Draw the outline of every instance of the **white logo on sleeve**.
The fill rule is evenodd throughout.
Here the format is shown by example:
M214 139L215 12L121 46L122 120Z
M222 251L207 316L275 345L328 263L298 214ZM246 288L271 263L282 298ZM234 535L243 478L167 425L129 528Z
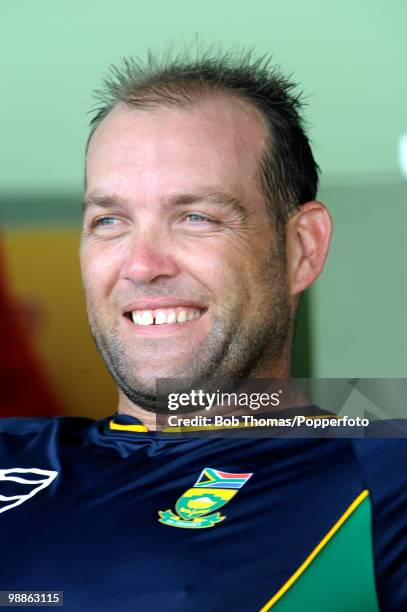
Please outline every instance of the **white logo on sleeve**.
M24 503L42 490L48 487L58 475L57 471L34 468L11 468L7 469L0 469L0 513L4 512Z

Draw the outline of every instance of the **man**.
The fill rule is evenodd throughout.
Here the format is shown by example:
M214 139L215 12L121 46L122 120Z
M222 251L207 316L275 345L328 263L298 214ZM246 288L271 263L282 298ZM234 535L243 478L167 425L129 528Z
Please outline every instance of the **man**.
M389 545L404 532L402 523L386 529L394 508L384 503L394 488L393 479L385 479L391 459L384 457L379 471L374 443L358 446L347 440L225 437L159 436L156 413L161 410L157 379L175 379L177 393L215 384L219 378L288 379L295 316L300 294L318 277L326 258L332 223L325 206L316 200L318 170L302 125L300 102L293 85L265 61L226 53L223 57L178 58L163 65L151 58L145 66L133 60L116 70L94 120L88 145L81 261L91 329L100 352L119 389L118 413L97 423L87 419L7 420L3 425L6 447L3 453L2 542L7 541L7 554L3 555L1 589L63 592L67 610L283 610L316 612L320 610L379 610L374 573L382 610L404 610L407 601L404 574L398 558L404 549ZM369 488L375 503L373 560ZM319 414L313 407L302 409L310 417ZM290 414L290 408L274 414Z
M299 294L319 275L328 249L331 224L326 208L316 201L317 168L297 115L297 99L289 93L292 86L276 74L270 83L273 106L262 113L262 107L267 107L267 91L260 92L255 105L238 91L252 87L254 98L258 84L243 63L236 77L235 90L225 94L216 82L186 83L140 85L136 91L123 91L117 103L108 101L95 118L87 156L87 179L81 259L92 331L102 355L119 386L120 400L119 411L140 417L151 426L154 418L145 408L154 394L156 378L190 377L199 383L213 376L241 376L288 377L290 368L290 356L295 312ZM259 64L257 80L265 77L266 68ZM171 320L177 316L181 321L162 325L166 316ZM273 127L273 112L282 126ZM186 324L183 315L195 317ZM281 168L274 163L275 158L281 159Z

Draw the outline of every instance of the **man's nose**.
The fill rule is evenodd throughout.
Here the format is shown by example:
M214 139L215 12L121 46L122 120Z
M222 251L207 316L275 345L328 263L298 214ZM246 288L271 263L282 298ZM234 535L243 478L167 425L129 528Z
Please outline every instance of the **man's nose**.
M139 235L132 238L131 242L128 246L128 250L122 270L122 277L135 283L148 283L160 277L172 277L177 275L180 270L173 244L166 238L162 236L141 236Z

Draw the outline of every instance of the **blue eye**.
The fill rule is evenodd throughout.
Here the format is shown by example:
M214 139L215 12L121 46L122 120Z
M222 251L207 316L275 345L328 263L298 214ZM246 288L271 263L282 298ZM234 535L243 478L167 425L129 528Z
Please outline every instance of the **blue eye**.
M108 239L122 236L128 229L131 225L127 219L114 214L96 216L88 220L85 220L84 227L84 231L101 239Z
M96 219L95 218L94 225L98 226L102 226L113 225L116 220L117 222L117 219L113 217L105 216L103 217L101 217Z
M191 213L186 216L186 217L191 223L195 224L207 222L210 223L211 221L212 220L205 216L198 213Z

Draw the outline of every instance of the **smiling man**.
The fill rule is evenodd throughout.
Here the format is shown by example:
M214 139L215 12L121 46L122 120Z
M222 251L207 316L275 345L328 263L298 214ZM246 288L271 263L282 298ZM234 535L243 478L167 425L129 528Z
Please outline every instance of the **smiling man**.
M205 70L204 62L191 79L184 65L184 77L175 71L161 84L158 75L136 79L136 67L128 65L128 79L115 101L107 102L96 118L88 149L81 258L91 329L102 356L120 388L120 412L140 416L152 426L151 417L144 409L154 407L157 378L190 378L198 385L214 377L251 376L274 378L289 376L293 328L299 293L313 282L321 271L328 247L331 228L330 216L324 206L315 200L318 171L299 119L297 98L289 92L293 86L276 73L265 82L270 91L270 101L260 87L267 74L266 66L259 62L256 75L248 65L231 71L228 86L214 67L203 82L197 76ZM281 158L280 149L289 149L288 159Z
M33 598L46 591L54 604L63 601L65 610L189 612L193 610L307 612L376 612L380 609L401 612L407 609L407 567L400 559L406 549L405 441L361 440L232 435L199 437L192 431L184 435L156 431L158 378L175 379L174 402L181 394L229 377L289 379L294 323L300 294L321 274L329 244L332 222L324 205L316 200L318 173L301 117L301 105L294 86L265 60L229 53L192 58L181 56L166 62L128 60L106 85L88 140L81 260L91 330L102 357L119 388L119 406L113 415L97 422L84 418L3 419L0 474L1 586L16 603L43 599L15 599L16 591L29 590ZM296 411L273 404L273 414L286 422ZM301 409L310 419L326 414L310 405Z

